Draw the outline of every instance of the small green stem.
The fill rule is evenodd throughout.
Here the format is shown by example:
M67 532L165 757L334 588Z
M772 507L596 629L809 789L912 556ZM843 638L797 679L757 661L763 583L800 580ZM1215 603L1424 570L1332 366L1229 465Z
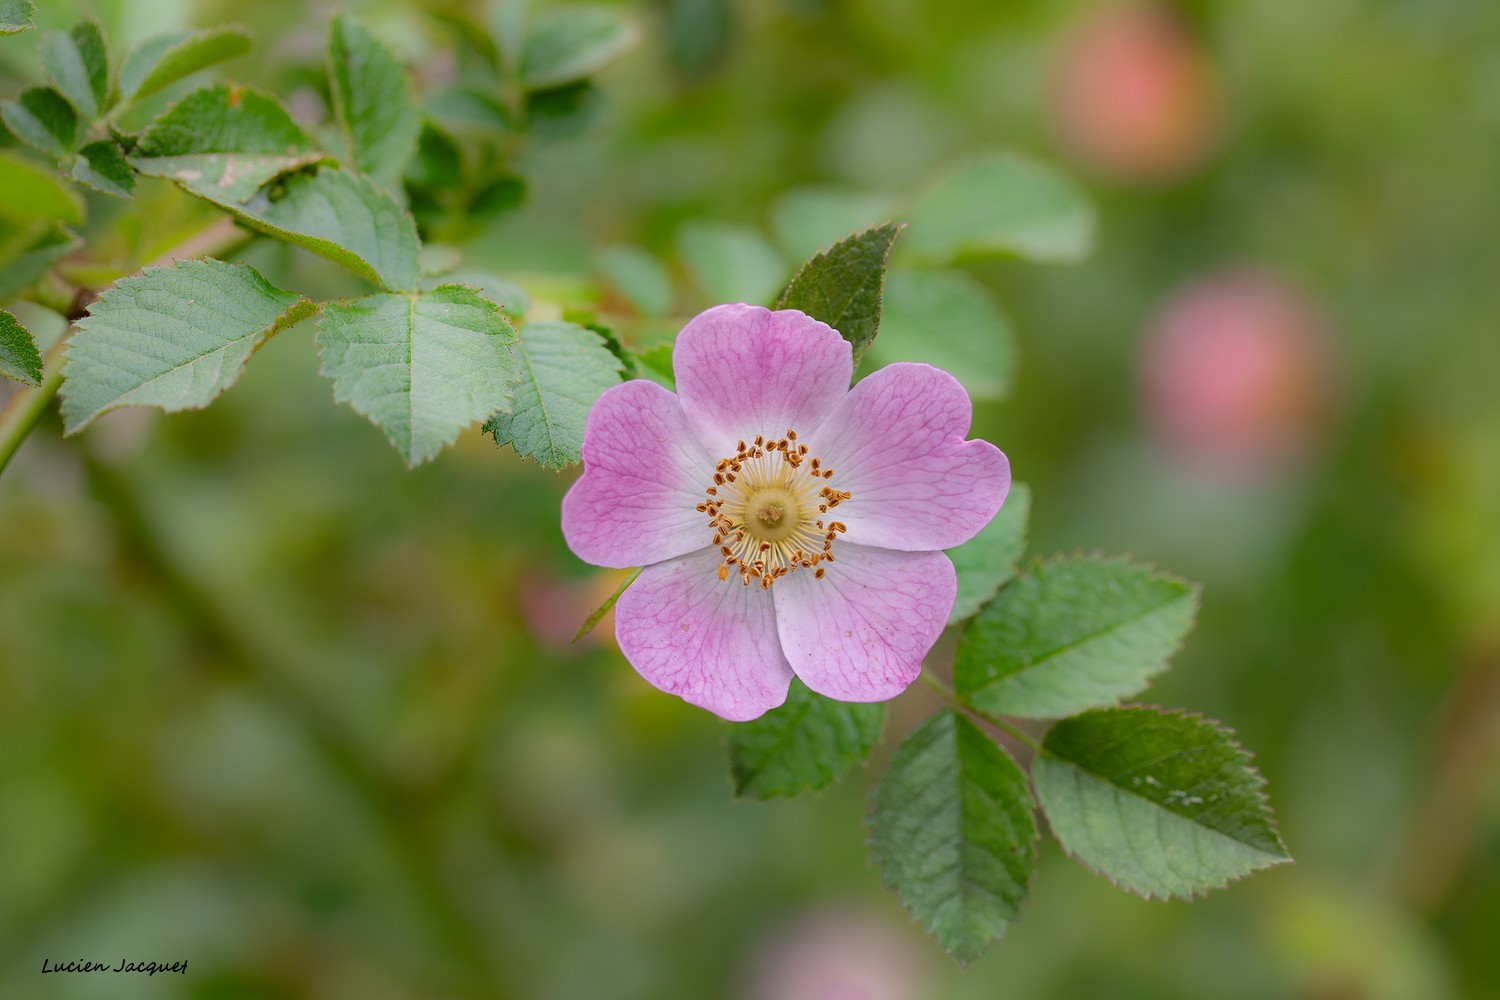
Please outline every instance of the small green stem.
M44 369L49 373L40 386L22 388L0 413L0 472L4 471L10 460L27 437L40 421L61 385L61 340L48 354L44 362Z
M923 669L920 675L921 679L937 692L955 710L964 712L974 718L997 728L1034 752L1041 753L1041 745L1035 738L1004 718L981 710L961 700L952 688L930 671Z

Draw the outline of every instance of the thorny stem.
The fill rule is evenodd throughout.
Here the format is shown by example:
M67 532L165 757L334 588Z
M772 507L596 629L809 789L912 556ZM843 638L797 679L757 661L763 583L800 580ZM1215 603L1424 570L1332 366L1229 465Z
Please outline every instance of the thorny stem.
M14 454L43 418L62 383L62 359L71 331L71 327L49 351L44 361L46 377L40 386L23 388L15 394L0 415L0 474L5 469ZM236 226L232 220L226 217L194 234L150 262L147 266L165 265L180 259L227 253L250 239L253 234ZM93 296L86 290L79 290L74 297L74 302L85 303ZM81 308L76 315L67 316L70 322L81 317Z

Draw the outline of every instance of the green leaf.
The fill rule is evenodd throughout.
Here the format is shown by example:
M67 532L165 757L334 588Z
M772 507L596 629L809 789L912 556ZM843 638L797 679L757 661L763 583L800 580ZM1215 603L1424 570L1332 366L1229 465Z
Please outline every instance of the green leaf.
M728 742L730 768L737 796L767 799L779 796L789 797L823 788L840 779L868 756L880 737L886 714L885 703L854 703L837 701L814 693L793 678L786 703L754 720L731 725Z
M344 12L331 21L328 48L328 72L334 117L344 137L352 167L388 185L396 181L414 154L422 122L413 103L405 70L392 52L352 16Z
M675 391L675 374L673 366L673 344L668 342L653 344L634 353L641 376Z
M1232 740L1232 734L1210 719L1152 708L1132 706L1092 711L1057 723L1048 733L1032 769L1036 791L1055 836L1070 855L1122 887L1146 897L1192 897L1266 867L1290 861L1262 790L1264 783L1247 753Z
M847 237L805 263L776 302L776 309L797 309L837 330L852 346L855 366L876 337L881 324L882 293L891 250L905 224L888 223Z
M46 218L80 225L84 220L83 204L76 192L59 178L54 170L43 170L31 162L0 150L0 191L4 191L4 197L0 197L0 216L16 219Z
M80 150L69 171L69 177L101 193L123 198L131 198L136 182L135 174L116 142L112 140L100 140L86 145Z
M122 101L135 101L154 93L202 69L247 53L252 48L252 36L246 29L237 25L226 25L198 31L184 30L158 35L145 40L128 54L119 73L119 92Z
M531 305L531 299L527 292L514 282L490 273L465 269L461 269L441 276L435 276L423 279L420 287L424 290L431 290L444 285L466 285L478 290L482 295L498 305L507 316L514 320L523 320Z
M18 226L0 217L0 302L8 301L35 283L56 261L82 246L82 241L73 233L55 222L38 220Z
M961 272L946 270L897 270L888 275L881 321L881 335L872 356L882 364L901 361L924 362L952 373L975 400L999 400L1008 396L1019 353L1011 324L985 287Z
M193 91L158 116L141 136L129 162L144 175L171 179L188 192L230 208L248 202L264 185L285 174L332 158L317 150L276 97L248 88L222 84Z
M32 28L36 9L31 0L0 0L0 35L7 35L21 32Z
M121 280L89 306L89 315L78 323L67 350L62 390L62 412L68 434L76 433L101 414L124 405L152 405L169 412L203 408L239 378L250 355L268 338L312 314L316 305L294 293L275 288L249 266L206 260L182 260L169 267L148 267L139 275Z
M947 261L965 254L1013 253L1038 261L1074 261L1086 256L1093 246L1096 213L1084 193L1076 184L1039 162L1012 152L998 152L982 157L947 175L919 201L912 214L912 230L907 249L925 258Z
M635 45L641 36L638 27L617 8L579 4L571 4L551 8L532 21L521 61L522 84L528 90L543 90L578 81L595 73Z
M0 119L16 137L43 154L60 159L73 149L78 139L79 125L77 114L66 98L56 89L49 87L34 87L23 90L17 101L0 101Z
M336 401L346 403L378 425L411 467L432 458L467 426L509 408L519 371L510 348L516 335L497 306L472 289L448 284L417 294L379 294L350 302L324 305L317 337L322 353L322 374L333 382Z
M263 191L244 205L223 204L226 208L257 229L326 257L387 290L414 290L420 278L419 243L414 219L392 197L368 178L324 166L314 174L300 173L285 177L272 192Z
M1010 578L1025 549L1030 507L1030 490L1024 483L1014 483L1000 511L972 540L946 552L955 567L957 578L957 596L948 624L956 624L972 616L997 593Z
M886 196L850 189L830 186L814 186L792 189L777 199L771 210L772 229L783 248L796 260L805 260L851 234L871 228L892 217L892 205Z
M0 374L27 385L36 386L41 382L43 367L42 357L30 333L10 312L0 311Z
M966 963L981 955L1016 917L1026 897L1038 860L1035 808L1025 774L1009 755L971 722L949 709L934 715L900 746L875 790L868 819L872 860L883 869L883 883L897 892L911 913L951 955Z
M957 647L954 671L955 688L976 708L996 714L1036 718L1059 718L1137 694L1160 672L1194 622L1197 604L1196 587L1125 560L1078 556L1047 563L1035 562L966 626Z
M98 118L108 105L110 87L108 50L99 25L92 21L81 21L66 32L52 31L43 35L41 59L48 78L73 106L81 117L90 122Z
M690 274L709 300L715 303L743 302L757 304L770 301L785 280L787 269L778 252L755 229L710 221L696 221L685 224L677 233L678 250Z
M645 567L639 567L630 570L628 574L617 589L597 608L596 608L580 626L570 642L575 643L589 634L615 605L620 597L639 576Z
M654 256L639 247L618 245L599 251L595 256L596 265L613 287L643 316L652 317L664 316L671 310L675 297L671 280L664 267Z
M511 412L495 414L483 429L494 436L497 445L511 444L519 455L558 471L580 461L584 427L588 412L604 391L620 383L623 365L597 333L569 322L530 322L521 329L514 351L520 366L520 382L516 385Z

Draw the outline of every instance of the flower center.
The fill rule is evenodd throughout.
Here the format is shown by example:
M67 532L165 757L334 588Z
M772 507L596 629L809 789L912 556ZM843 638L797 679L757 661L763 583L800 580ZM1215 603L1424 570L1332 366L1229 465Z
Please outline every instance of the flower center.
M822 468L819 458L808 456L808 446L796 444L796 431L788 429L784 438L771 439L759 434L752 443L738 442L736 453L717 462L712 484L706 488L707 499L695 509L709 515L713 544L719 547L724 560L718 568L718 579L726 581L733 572L747 585L755 580L766 590L779 578L799 569L811 569L819 580L825 576L824 562L834 562L833 541L847 529L843 523L825 518L828 512L852 496L827 485L835 470Z

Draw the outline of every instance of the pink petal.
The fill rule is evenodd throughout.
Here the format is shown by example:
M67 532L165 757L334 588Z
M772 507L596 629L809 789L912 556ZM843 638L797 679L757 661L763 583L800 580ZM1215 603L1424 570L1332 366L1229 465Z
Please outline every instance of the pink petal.
M705 447L717 458L732 454L737 440L750 440L758 434L783 436L789 427L802 432L821 423L848 390L852 374L852 347L834 329L795 310L772 311L758 306L734 304L715 307L696 316L680 331L673 353L674 372L683 407Z
M709 544L713 534L707 516L694 508L705 499L704 488L712 482L713 466L691 432L676 395L655 383L634 379L603 392L587 417L582 452L585 471L569 490L562 503L562 529L568 545L580 559L599 566L622 568L646 565L695 551Z
M646 568L615 606L616 637L622 652L637 671L654 686L732 721L746 721L784 703L793 672L781 650L772 596L758 586L718 580L719 552L707 549Z
M779 580L772 586L781 645L796 674L812 690L835 699L860 702L886 700L902 692L920 673L922 661L942 631L956 599L956 575L952 563L942 551L908 553L841 543L835 546L836 559L822 580L801 569Z
M996 515L1008 492L1011 480L1008 458L996 447L985 440L965 440L972 419L969 395L950 374L924 364L900 363L887 366L860 381L823 425L803 439L835 474L829 481L834 488L852 493L852 498L837 509L838 519L847 524L846 541L905 551L949 549L968 541Z

